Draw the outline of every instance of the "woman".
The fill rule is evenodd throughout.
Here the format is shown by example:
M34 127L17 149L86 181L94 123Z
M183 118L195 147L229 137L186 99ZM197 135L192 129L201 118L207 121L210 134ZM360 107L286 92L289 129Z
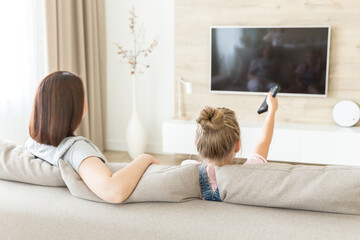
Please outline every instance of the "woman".
M89 140L85 138L75 136L75 132L87 112L87 104L85 99L83 83L79 77L72 73L64 71L58 71L50 74L43 79L39 85L35 98L29 126L30 137L26 144L26 148L35 156L57 166L60 158L69 163L74 168L91 191L104 200L111 203L120 203L126 200L133 191L148 166L153 163L158 163L152 156L145 154L140 155L124 168L114 173L113 174L105 164L106 159L96 146Z

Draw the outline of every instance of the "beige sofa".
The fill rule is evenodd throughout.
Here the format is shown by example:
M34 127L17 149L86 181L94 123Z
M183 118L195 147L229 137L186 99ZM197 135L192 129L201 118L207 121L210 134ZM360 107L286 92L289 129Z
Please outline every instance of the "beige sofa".
M66 187L47 187L9 181L0 180L0 239L38 239L162 239L360 239L360 216L296 210L249 206L196 200L179 203L133 203L117 205L87 201L72 196Z
M161 165L153 165L148 168L134 191L127 201L132 202L118 205L104 203L90 191L70 165L60 159L60 169L32 156L25 148L0 137L0 240L5 239L120 239L360 239L360 168L352 167L322 167L296 166L281 164L264 164L248 166L226 166L215 169L223 203L200 200L200 188L198 184L198 171L196 165L191 165L174 167ZM123 164L107 164L112 171L124 166ZM312 211L290 210L290 208L311 210Z

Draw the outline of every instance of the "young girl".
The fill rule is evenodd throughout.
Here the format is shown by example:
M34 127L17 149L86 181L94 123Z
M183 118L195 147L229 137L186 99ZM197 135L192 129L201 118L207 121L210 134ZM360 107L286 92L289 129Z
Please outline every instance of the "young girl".
M139 156L124 168L114 173L113 174L105 164L106 159L96 146L89 140L85 138L75 136L75 130L79 127L80 123L87 111L87 103L85 100L84 89L82 81L79 77L72 73L64 71L58 71L50 74L43 79L39 85L35 98L29 126L30 137L26 144L26 148L35 156L57 166L60 158L69 163L75 169L91 191L104 200L113 203L121 203L132 193L143 174L149 165L157 162L152 156L144 154Z
M219 108L205 107L200 113L197 119L197 127L195 143L202 163L194 160L184 160L181 165L193 163L199 164L199 180L203 199L213 201L221 201L217 186L214 166L230 165L236 154L241 149L240 130L239 125L234 112L226 108ZM269 91L267 98L268 112L260 137L253 153L244 164L249 164L266 163L266 161L273 133L275 113L279 104Z

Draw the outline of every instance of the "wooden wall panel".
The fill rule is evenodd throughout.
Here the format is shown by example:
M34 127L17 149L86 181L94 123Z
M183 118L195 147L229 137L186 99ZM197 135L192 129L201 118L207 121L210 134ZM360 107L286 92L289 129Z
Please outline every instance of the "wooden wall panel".
M195 119L199 110L205 105L220 106L226 106L236 111L240 120L262 121L265 116L258 116L256 112L259 105L263 101L264 96L213 94L209 92L210 76L210 26L241 25L259 26L268 25L287 25L291 26L302 25L331 25L331 31L328 97L324 98L306 97L291 97L285 96L279 97L279 108L277 116L277 120L281 122L289 122L329 124L333 123L331 115L332 108L339 100L350 99L360 104L360 0L296 0L292 1L286 0L254 0L250 1L240 0L175 0L175 75L193 83L193 93L185 96L185 107L188 115Z

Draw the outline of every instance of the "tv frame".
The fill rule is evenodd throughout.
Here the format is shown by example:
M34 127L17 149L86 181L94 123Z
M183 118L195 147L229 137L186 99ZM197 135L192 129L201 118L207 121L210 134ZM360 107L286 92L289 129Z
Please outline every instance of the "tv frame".
M209 36L210 40L210 46L209 69L210 82L209 87L210 93L217 94L225 94L248 95L263 95L261 96L267 95L267 92L261 92L239 91L233 91L211 90L211 84L212 78L211 74L212 52L212 29L217 28L328 28L327 52L326 67L326 75L325 90L325 94L317 94L295 93L282 93L280 92L276 95L280 96L305 97L311 97L326 98L328 94L329 69L330 46L331 30L331 26L327 25L301 26L303 25L295 26L286 26L284 25L280 26L276 25L272 26L241 26L237 25L231 26L218 26L210 25L210 32Z

